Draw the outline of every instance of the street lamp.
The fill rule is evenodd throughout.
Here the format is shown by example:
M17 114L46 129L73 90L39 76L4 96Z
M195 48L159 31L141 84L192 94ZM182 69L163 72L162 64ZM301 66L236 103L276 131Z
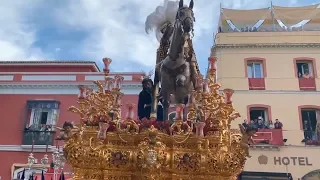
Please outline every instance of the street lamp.
M59 152L59 151L58 147L57 150L56 148L52 155L52 158L54 166L54 176L53 180L57 180L58 178L59 170L63 170L65 163L66 160L65 159L63 152Z

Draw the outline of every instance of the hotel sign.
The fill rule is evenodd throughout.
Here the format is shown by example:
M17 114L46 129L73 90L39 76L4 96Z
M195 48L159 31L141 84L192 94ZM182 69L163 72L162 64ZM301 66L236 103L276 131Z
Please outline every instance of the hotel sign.
M273 159L273 164L276 165L284 165L303 166L312 166L312 164L308 157L282 157L274 156ZM267 156L263 155L262 155L258 157L258 160L259 164L265 165L268 164L269 158Z
M312 165L307 157L274 157L274 165L286 165L303 166L312 166Z

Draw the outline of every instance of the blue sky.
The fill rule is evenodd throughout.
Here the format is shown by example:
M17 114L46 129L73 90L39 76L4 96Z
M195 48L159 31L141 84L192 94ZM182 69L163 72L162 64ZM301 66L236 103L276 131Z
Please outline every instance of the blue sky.
M112 68L113 71L135 71L140 72L142 70L147 72L154 68L156 49L158 45L154 34L145 34L144 27L145 18L159 5L163 3L163 0L10 0L0 0L1 5L0 8L1 13L0 20L1 25L0 32L0 49L1 47L0 60L3 61L14 60L18 61L31 60L83 60L96 61L101 67L101 58L108 57L113 59ZM199 0L195 0L195 15L196 19L194 43L197 57L203 73L207 65L207 61L213 41L213 35L217 28L220 2L219 1ZM270 0L224 0L222 5L226 8L245 9L261 8L270 6ZM320 2L311 0L274 0L272 4L282 6L299 6L308 5ZM186 5L189 1L185 0Z

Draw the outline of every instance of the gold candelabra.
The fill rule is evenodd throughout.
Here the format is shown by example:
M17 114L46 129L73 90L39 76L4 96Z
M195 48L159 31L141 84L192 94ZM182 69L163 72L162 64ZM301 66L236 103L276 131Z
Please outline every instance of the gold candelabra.
M105 65L104 72L106 77L104 82L95 82L98 88L96 91L84 86L79 87L80 93L77 107L70 107L69 110L80 115L80 121L79 130L71 135L65 142L64 152L68 164L72 166L75 180L83 179L88 180L185 180L193 179L233 180L243 169L246 159L245 149L241 146L241 136L240 131L231 129L231 121L240 116L234 109L232 105L232 98L233 90L225 89L221 95L219 91L220 86L216 81L216 57L209 58L210 67L208 71L207 78L203 81L203 76L199 77L196 90L191 93L189 99L187 121L183 121L183 113L184 105L176 104L176 117L173 123L148 120L139 121L134 119L134 104L127 104L128 112L126 118L121 118L120 113L121 99L123 95L120 91L123 78L117 75L114 79L108 77L111 60L107 58L103 60Z

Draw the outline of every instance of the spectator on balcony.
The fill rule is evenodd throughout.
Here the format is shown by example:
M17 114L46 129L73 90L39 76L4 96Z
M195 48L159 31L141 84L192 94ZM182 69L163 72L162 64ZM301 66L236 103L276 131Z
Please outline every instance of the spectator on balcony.
M47 125L43 124L41 124L40 132L41 131L47 131Z
M253 30L251 31L256 32L258 31L257 27L253 27Z
M307 72L305 72L303 76L303 78L311 78L310 74Z
M270 129L274 129L274 125L272 120L269 120L266 125L267 128Z
M265 123L264 125L263 121L262 118L258 119L258 121L257 125L258 129L264 129L265 127Z
M253 127L257 128L257 124L255 120L251 120L249 125Z
M282 129L283 125L278 119L274 120L276 121L274 124L274 128L277 129Z
M312 138L312 129L310 123L306 120L304 120L303 126L304 132L304 136L305 140L311 140Z
M246 118L242 124L244 128L247 128L248 126L248 120L247 122Z

